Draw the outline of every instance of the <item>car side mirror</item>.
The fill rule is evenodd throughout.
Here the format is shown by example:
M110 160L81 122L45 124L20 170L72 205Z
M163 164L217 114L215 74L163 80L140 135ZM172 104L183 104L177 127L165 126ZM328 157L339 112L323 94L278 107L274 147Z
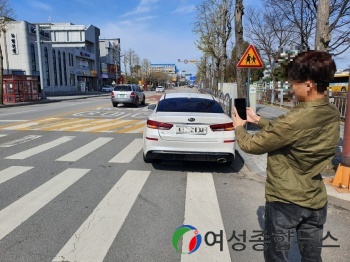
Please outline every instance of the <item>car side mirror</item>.
M154 110L156 108L156 104L150 104L148 107L148 109Z

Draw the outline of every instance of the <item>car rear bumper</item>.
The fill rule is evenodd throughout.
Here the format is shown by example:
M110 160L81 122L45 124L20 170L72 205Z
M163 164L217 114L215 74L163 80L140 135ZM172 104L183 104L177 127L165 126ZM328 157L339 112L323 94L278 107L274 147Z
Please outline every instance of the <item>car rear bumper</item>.
M189 152L191 151L186 152L176 151L155 150L153 151L148 151L145 156L150 159L174 160L197 161L202 161L219 162L223 163L228 162L232 162L234 159L234 154L225 152Z
M134 98L111 98L112 103L135 103L135 102Z

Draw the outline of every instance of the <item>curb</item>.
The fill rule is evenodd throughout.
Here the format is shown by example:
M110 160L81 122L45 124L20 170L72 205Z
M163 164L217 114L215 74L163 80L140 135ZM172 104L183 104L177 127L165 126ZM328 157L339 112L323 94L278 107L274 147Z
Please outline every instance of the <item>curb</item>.
M55 96L51 96L50 98L46 98L45 100L41 100L29 102L10 103L2 105L0 105L0 108L14 107L19 106L23 106L37 104L45 104L49 103L60 102L70 100L75 100L91 98L92 97L109 96L109 94L97 94L93 95L84 95L77 97L79 96L73 97L75 96L56 96L59 98L55 99Z

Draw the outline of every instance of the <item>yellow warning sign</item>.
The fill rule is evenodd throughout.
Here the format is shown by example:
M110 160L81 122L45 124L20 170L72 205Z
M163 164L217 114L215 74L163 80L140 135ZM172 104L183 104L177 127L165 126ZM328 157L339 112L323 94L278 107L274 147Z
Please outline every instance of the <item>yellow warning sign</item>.
M253 45L249 45L249 46L238 63L237 66L237 67L242 68L262 68L263 66L263 65L259 56L256 50Z

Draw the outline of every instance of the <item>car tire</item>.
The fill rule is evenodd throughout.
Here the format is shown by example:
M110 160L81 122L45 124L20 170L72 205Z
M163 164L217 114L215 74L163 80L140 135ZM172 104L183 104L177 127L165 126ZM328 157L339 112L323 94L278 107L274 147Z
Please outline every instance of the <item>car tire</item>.
M141 105L145 105L145 96L143 96L143 102L142 100Z
M143 159L145 163L151 163L154 161L151 159L146 157L144 153L143 155Z
M118 105L118 103L112 103L113 107L117 107Z
M139 102L138 97L135 101L134 106L135 107L137 108L139 104Z

